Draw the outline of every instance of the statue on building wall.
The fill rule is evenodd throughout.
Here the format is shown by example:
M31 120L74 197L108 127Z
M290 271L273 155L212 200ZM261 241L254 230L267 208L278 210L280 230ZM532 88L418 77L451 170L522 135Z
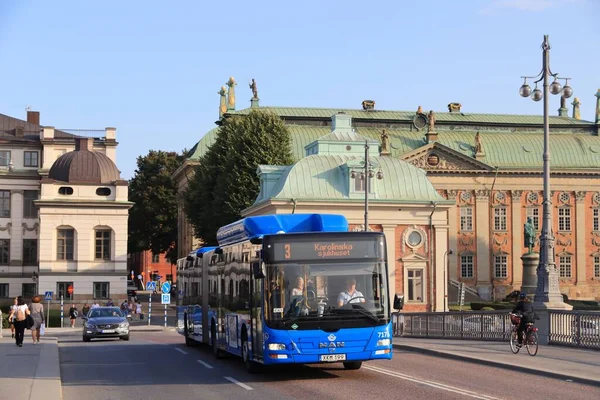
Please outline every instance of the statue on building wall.
M249 88L251 89L253 94L253 98L257 99L258 97L257 85L254 78L252 78L250 85L249 83Z
M434 113L431 109L428 116L428 132L434 132L435 130L435 126L436 118Z
M390 154L391 149L389 135L384 128L383 131L381 135L381 144L382 142L381 149L381 154Z
M527 221L524 225L524 246L528 248L528 254L532 254L533 252L533 248L535 244L535 238L536 232L535 227L532 220L532 217L527 217Z
M479 132L477 132L475 136L475 152L476 154L481 153L483 153L483 148L481 136Z

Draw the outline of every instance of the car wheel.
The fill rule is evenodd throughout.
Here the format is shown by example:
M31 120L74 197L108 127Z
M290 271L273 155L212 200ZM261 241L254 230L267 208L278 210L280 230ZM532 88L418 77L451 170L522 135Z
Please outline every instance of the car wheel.
M125 335L127 336L121 336L120 339L123 340L128 341L129 339L129 335Z
M91 339L88 337L84 335L83 338L83 342L90 342Z

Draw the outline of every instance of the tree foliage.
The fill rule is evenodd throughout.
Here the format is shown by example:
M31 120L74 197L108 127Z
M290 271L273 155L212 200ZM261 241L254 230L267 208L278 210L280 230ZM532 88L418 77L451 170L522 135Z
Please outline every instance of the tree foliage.
M166 252L166 257L173 265L177 261L177 185L171 176L181 164L183 156L173 152L156 151L152 150L145 156L137 157L137 168L129 184L129 200L135 203L129 214L129 237L128 244L129 252L135 252L150 250L155 254Z
M203 239L207 243L216 243L216 232L218 228L239 219L241 211L253 204L259 192L259 178L256 173L257 165L289 165L293 163L290 134L282 120L274 114L254 109L248 116L234 116L224 120L215 142L200 160L188 185L184 198L187 217L194 228L196 236Z

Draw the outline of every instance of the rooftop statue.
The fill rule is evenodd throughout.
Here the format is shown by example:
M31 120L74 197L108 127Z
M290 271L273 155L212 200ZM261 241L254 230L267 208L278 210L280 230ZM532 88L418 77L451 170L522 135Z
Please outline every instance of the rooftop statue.
M249 88L251 89L253 94L253 98L257 99L258 97L257 85L254 78L252 78L252 80L250 84L249 83Z

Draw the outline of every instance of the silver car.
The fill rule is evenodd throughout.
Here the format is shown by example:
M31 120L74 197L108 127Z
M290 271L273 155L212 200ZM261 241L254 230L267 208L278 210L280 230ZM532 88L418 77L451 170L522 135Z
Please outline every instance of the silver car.
M88 343L91 339L104 338L118 338L122 340L129 340L129 323L127 319L128 315L124 314L118 307L97 307L90 310L87 316L83 317L84 321L83 328L83 341Z

